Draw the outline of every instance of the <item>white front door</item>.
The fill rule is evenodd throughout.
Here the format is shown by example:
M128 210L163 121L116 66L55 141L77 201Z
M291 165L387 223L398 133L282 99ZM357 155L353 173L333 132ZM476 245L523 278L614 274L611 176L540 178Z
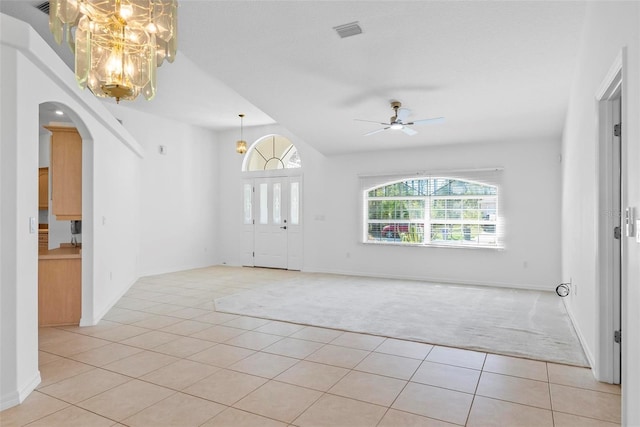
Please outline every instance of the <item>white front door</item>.
M255 187L256 197L256 208L254 235L254 266L287 269L287 221L285 208L287 205L288 197L285 184L286 178L277 177L275 178L262 178Z
M243 184L244 215L243 242L243 265L287 269L301 269L302 263L302 237L300 207L301 185L301 177L269 177L245 180Z

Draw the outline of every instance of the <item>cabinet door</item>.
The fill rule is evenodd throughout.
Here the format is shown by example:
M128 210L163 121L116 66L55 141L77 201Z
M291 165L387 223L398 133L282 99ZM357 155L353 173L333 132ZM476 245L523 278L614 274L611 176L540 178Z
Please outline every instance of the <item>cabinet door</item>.
M49 168L45 167L39 169L39 176L38 180L39 186L39 209L48 209L48 180Z
M52 132L51 143L51 179L52 195L51 200L53 213L58 220L82 220L82 139L75 128L53 127L46 127Z
M78 325L81 317L81 259L55 259L39 260L38 283L38 322L39 326Z

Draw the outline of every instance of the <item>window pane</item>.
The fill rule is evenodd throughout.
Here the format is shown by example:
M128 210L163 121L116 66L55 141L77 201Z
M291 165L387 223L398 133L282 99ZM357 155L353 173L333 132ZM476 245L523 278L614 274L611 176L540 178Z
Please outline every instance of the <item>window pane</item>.
M299 182L292 182L290 190L290 197L291 211L290 216L291 224L295 225L299 224Z
M252 184L244 184L243 194L244 200L244 224L252 224Z
M431 224L431 240L437 242L445 242L453 240L452 233L452 226L449 224L443 224Z
M447 199L446 202L446 212L445 219L460 219L461 215L462 201L457 199Z
M260 224L268 224L268 183L261 183L260 186Z
M273 183L273 202L272 206L273 212L273 224L281 224L281 183Z
M410 219L414 220L417 219L423 219L425 212L425 200L410 200L406 202L406 209L408 213Z
M368 202L369 208L368 213L369 219L381 219L390 218L390 214L386 213L386 209L391 205L382 201L373 200Z
M284 159L286 159L286 168L297 168L301 167L301 160L296 149L292 144L289 149L289 154L285 155Z
M479 203L479 199L467 199L463 201L463 218L466 220L477 220L481 219L480 216Z

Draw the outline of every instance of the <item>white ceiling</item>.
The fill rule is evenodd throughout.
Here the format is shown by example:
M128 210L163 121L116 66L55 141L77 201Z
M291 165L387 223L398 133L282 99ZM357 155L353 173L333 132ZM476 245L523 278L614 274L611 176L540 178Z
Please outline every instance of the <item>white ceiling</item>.
M579 1L199 1L179 1L179 51L174 64L165 64L159 69L157 98L151 101L137 100L132 107L218 130L238 127L238 113L246 113L245 126L267 124L275 121L325 154L449 144L561 137L585 10L585 2ZM358 122L354 118L385 122L392 114L389 102L397 99L414 112L409 120L445 116L445 123L418 127L415 137L391 130L366 137L361 135L379 127L374 123ZM1 1L1 11L29 21L49 41L45 14L15 12L39 1L19 2ZM358 21L364 33L341 40L332 27Z

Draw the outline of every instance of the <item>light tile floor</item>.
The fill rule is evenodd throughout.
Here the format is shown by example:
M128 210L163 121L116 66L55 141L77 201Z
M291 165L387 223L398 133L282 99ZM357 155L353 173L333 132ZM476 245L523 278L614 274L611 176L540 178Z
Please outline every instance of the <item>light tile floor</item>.
M143 278L138 281L97 326L44 328L40 330L40 370L43 382L22 404L0 413L1 426L144 426L300 426L484 426L620 426L620 387L596 382L588 369L341 331L215 312L213 299L275 282L286 271L214 267Z

